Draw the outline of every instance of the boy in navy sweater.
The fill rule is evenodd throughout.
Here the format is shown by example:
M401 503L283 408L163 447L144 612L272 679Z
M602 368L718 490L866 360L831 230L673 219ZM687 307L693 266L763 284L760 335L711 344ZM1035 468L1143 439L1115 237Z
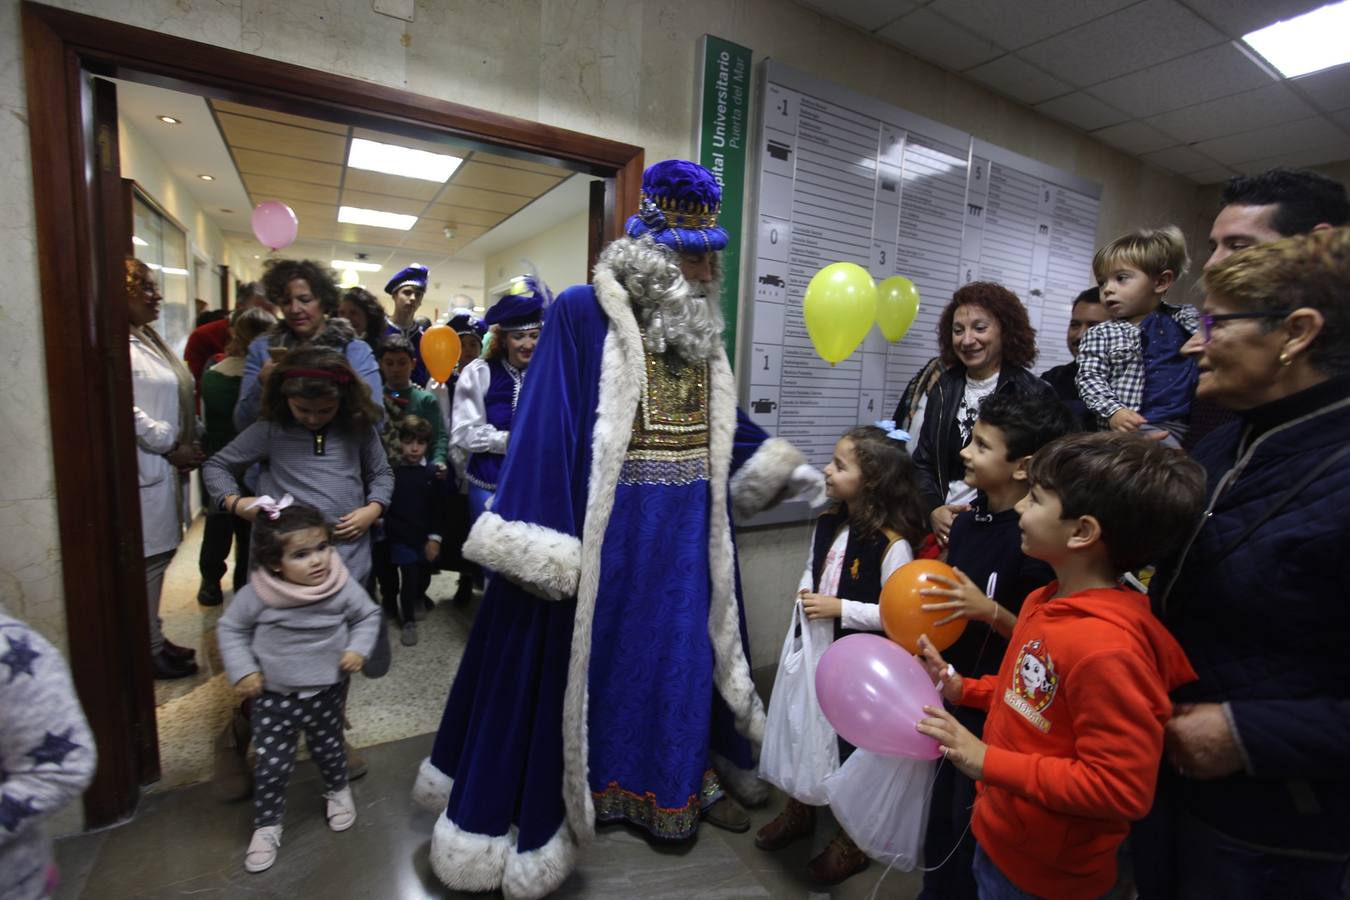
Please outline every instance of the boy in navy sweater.
M982 402L969 444L961 452L966 482L979 491L971 509L959 515L952 524L947 560L957 571L958 582L930 575L935 586L922 591L933 600L922 609L947 613L935 626L963 617L969 622L958 641L942 653L959 672L997 673L1024 597L1054 579L1054 572L1046 563L1023 554L1016 505L1028 493L1027 468L1033 454L1043 446L1076 428L1070 413L1053 395L1027 395L1011 383ZM976 898L976 888L972 872L975 844L966 829L975 795L975 783L952 766L941 766L934 785L925 842L925 856L931 866L944 859L961 840L950 861L925 875L921 898ZM982 732L985 713L962 706L952 713L977 736Z
M415 616L430 581L431 563L439 555L442 535L434 533L435 501L442 494L434 467L427 462L426 454L435 430L431 422L410 413L402 418L397 431L402 457L394 468L395 483L391 503L384 516L384 531L397 592L403 645L410 646L417 644L418 636Z

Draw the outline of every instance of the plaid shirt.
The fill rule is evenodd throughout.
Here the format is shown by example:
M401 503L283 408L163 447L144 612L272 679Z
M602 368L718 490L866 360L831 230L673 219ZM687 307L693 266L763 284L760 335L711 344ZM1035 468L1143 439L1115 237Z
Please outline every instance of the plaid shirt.
M1142 404L1146 375L1138 326L1125 320L1108 320L1089 329L1080 342L1076 383L1080 397L1098 417L1103 428L1109 427L1109 417L1122 408L1138 411ZM1171 316L1184 331L1193 334L1199 326L1199 312L1194 306L1175 306L1162 301L1158 310Z

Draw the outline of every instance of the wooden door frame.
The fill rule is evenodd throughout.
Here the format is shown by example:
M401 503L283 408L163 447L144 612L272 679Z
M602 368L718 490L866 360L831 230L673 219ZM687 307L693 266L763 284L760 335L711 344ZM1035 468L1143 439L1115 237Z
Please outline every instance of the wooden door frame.
M134 651L146 626L125 304L121 302L122 274L110 243L113 232L86 160L98 160L97 135L87 135L88 73L123 78L300 115L323 113L351 124L426 138L429 132L501 154L549 158L586 173L614 179L603 225L607 240L621 235L623 211L636 210L643 165L642 148L160 33L24 0L21 7L41 301L69 649L75 682L98 743L100 768L85 798L86 823L92 828L118 821L135 811L145 760L136 732L138 665Z

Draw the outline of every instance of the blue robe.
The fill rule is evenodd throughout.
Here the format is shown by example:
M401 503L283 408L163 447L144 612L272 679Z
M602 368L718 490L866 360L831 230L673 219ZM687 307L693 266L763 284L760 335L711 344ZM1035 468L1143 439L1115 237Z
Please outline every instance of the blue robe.
M509 897L540 897L557 888L575 865L577 851L591 839L596 819L627 819L661 837L691 836L703 806L721 795L711 765L736 788L753 786L754 749L763 729L763 710L751 684L728 501L735 494L737 514L753 512L777 497L802 455L785 442L770 438L736 410L734 381L724 355L690 366L671 355L647 358L627 296L610 272L600 270L595 285L570 288L553 304L523 388L497 496L466 542L465 555L504 576L491 579L458 672L431 758L423 763L415 794L426 805L449 798L433 835L432 866L448 887L502 891Z

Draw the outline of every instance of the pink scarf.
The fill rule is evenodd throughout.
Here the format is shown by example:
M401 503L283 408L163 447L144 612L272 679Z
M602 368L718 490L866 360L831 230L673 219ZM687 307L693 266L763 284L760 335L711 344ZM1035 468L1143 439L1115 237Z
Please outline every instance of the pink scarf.
M274 608L292 608L316 603L337 593L348 581L349 573L339 553L334 549L328 577L321 584L312 586L298 585L284 580L260 566L256 567L250 575L249 582L263 603Z

